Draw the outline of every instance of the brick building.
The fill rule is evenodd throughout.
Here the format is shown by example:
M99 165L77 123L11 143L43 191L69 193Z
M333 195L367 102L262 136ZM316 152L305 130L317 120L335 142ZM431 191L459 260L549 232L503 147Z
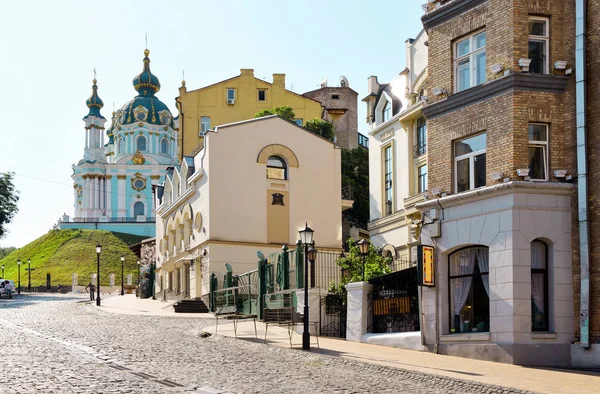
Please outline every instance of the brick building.
M593 240L599 229L598 190L594 168L598 167L594 152L599 143L598 136L590 135L586 154L577 132L576 113L581 114L585 106L576 107L577 88L583 93L582 64L576 65L576 0L565 1L557 0L430 0L422 20L429 37L428 104L423 108L428 130L429 199L416 207L424 214L421 243L435 247L436 287L424 289L422 303L424 339L426 346L441 353L520 364L583 365L600 365L600 274L594 260L600 252ZM598 63L598 51L594 52L598 28L590 26L587 52L589 68ZM598 78L588 73L588 103L598 94ZM587 229L591 230L589 249L585 242L580 246L579 228ZM589 21L599 13L598 1L588 1ZM587 117L587 130L594 130L599 114L591 113ZM586 287L586 268L588 259L591 263L591 294ZM577 196L589 182L589 211L585 195ZM589 178L583 160L589 159Z

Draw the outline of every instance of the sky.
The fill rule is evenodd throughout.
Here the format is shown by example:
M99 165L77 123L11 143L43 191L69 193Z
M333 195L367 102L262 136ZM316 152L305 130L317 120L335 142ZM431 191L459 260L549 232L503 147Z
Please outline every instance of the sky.
M347 76L351 88L359 93L359 100L366 95L368 76L377 75L380 82L390 82L405 68L405 40L416 37L421 29L422 1L406 0L318 0L286 1L276 0L104 1L21 0L3 3L0 15L0 75L2 79L0 86L0 172L15 172L15 187L20 191L19 212L8 226L9 235L0 241L0 247L21 247L46 233L65 212L73 217L72 165L82 159L85 134L82 118L88 111L84 101L90 96L94 67L97 72L99 94L105 105L101 113L109 120L114 105L119 108L136 95L131 81L141 70L146 33L153 73L159 77L162 90L156 95L177 115L174 103L184 70L187 90L196 89L238 75L241 68L254 68L256 77L272 82L272 73L286 73L286 88L300 94L318 88L324 76L331 86L338 86L340 76ZM366 135L365 104L359 101L358 130Z

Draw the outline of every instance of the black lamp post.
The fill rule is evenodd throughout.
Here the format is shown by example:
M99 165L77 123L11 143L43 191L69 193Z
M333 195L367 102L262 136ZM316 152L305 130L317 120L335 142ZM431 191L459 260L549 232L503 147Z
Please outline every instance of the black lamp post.
M136 295L141 298L140 280L140 262L141 261L137 260L138 273L137 282Z
M28 271L28 292L31 292L31 277L30 275L32 270L35 270L35 268L31 269L33 268L30 267L31 259L28 259L28 268L25 269Z
M365 280L365 260L368 253L369 247L369 241L364 240L366 239L361 239L358 243L359 248L361 257L362 257L362 273L363 279L362 277L363 283Z
M4 278L4 272L5 266L3 263L1 267L2 269L2 278Z
M124 294L124 265L125 257L122 255L120 258L122 265L121 285L121 296L125 295Z
M100 295L100 256L102 249L101 245L99 243L96 245L97 261L97 295L96 302L97 306L101 306Z
M20 277L20 270L21 260L19 259L17 260L18 270L18 294L22 293L21 292Z
M308 270L309 246L311 246L313 237L314 231L308 227L306 222L305 228L299 231L301 243L304 245L305 258L304 277L304 322L304 327L302 339L302 346L303 350L310 350L309 314L308 293Z

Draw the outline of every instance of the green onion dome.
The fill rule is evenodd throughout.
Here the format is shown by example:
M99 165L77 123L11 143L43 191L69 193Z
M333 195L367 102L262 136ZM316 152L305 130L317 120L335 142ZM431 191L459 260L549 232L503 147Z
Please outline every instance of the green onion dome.
M104 106L103 102L99 97L97 92L98 88L96 79L94 78L92 88L92 95L86 100L86 104L89 109L89 113L84 119L90 116L94 116L99 118L106 119L100 114L100 109Z

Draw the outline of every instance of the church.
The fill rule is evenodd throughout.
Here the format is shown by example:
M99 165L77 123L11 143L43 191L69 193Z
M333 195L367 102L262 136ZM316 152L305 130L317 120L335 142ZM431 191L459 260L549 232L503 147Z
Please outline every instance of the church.
M149 50L145 49L142 72L133 78L133 86L138 94L120 109L113 112L110 127L105 128L106 119L101 113L103 102L98 95L97 79L93 79L92 94L85 102L90 111L83 119L85 126L85 144L83 158L73 167L74 195L74 218L64 215L58 226L62 229L71 228L98 229L151 237L155 236L154 198L152 193L153 185L161 184L165 178L166 168L177 164L178 140L178 118L174 118L168 107L155 96L160 89L160 81L150 70Z

